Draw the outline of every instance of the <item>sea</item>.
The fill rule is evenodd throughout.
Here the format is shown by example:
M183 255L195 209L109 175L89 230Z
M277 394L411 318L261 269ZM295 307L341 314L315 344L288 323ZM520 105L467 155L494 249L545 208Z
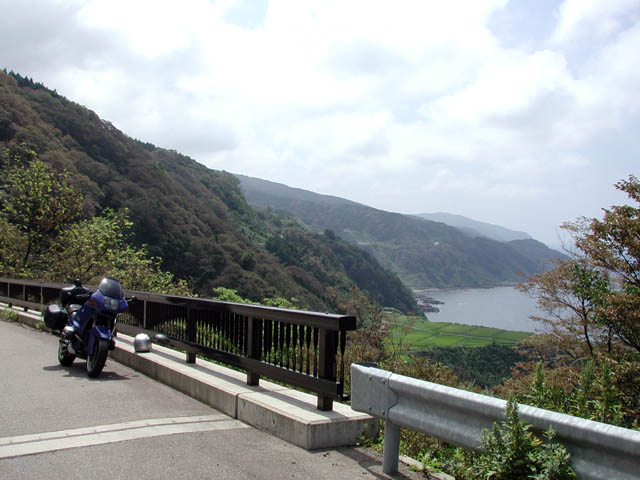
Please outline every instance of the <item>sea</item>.
M434 322L449 322L492 327L509 330L532 332L542 331L546 328L542 323L533 321L528 317L532 315L545 316L537 307L535 299L510 286L501 286L490 288L456 289L421 289L420 291L433 298L442 302L433 306L439 309L438 313L426 312L427 319Z

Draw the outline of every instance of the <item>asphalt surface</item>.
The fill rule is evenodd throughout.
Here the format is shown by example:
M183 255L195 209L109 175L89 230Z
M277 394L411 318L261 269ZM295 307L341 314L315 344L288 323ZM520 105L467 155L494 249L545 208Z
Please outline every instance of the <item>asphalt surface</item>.
M427 477L401 466L401 473L391 476L382 473L381 457L365 449L349 448L309 452L246 425L110 359L99 379L88 379L84 360L77 359L71 367L60 367L57 361L57 337L18 324L0 321L0 478L5 479L165 479L188 478L211 479L388 479L423 479ZM40 453L29 453L32 446Z

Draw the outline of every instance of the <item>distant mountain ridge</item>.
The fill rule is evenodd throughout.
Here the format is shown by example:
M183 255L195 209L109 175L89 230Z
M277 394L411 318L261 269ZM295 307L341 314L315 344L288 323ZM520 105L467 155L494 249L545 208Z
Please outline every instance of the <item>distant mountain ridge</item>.
M320 203L350 205L361 205L355 202L335 196L321 194L298 188L288 186L284 184L256 178L238 174L233 174L240 180L242 190L250 192L253 200L257 203L264 201L274 202L279 198L284 200L283 206L292 200L299 201L306 201L316 203Z
M551 250L540 242L527 238L502 242L483 236L472 236L452 226L418 217L383 211L341 198L292 188L282 184L236 174L240 181L240 186L247 200L251 205L293 215L314 231L331 230L343 238L366 249L384 266L395 272L408 285L415 288L434 287L483 287L521 281L528 275L541 272L548 267L551 259L564 257L561 253Z
M514 240L532 240L533 238L525 232L511 230L501 226L474 220L464 216L441 212L434 213L422 213L414 215L431 221L441 222L459 229L472 236L482 236L502 242L508 242Z

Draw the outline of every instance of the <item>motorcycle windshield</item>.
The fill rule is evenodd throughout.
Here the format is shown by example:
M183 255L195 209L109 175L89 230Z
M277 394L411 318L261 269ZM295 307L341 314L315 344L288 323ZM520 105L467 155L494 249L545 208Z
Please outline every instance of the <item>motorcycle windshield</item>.
M109 297L117 299L123 299L124 295L122 288L120 284L117 280L110 278L104 278L101 282L98 289L105 297Z

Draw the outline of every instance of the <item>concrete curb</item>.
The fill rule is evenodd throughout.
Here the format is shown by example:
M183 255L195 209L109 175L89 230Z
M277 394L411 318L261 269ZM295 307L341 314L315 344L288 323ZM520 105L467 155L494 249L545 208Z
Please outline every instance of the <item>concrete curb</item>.
M324 412L316 409L316 396L291 389L261 379L258 387L246 386L246 374L198 358L196 364L185 364L185 354L154 344L151 352L136 354L133 347L133 337L118 333L115 350L110 352L111 358L202 402L232 417L300 447L309 450L355 445L362 435L373 436L377 433L378 422L374 417L352 410L349 406L335 402L333 411ZM41 320L41 315L13 309L18 315L22 323L48 331Z

